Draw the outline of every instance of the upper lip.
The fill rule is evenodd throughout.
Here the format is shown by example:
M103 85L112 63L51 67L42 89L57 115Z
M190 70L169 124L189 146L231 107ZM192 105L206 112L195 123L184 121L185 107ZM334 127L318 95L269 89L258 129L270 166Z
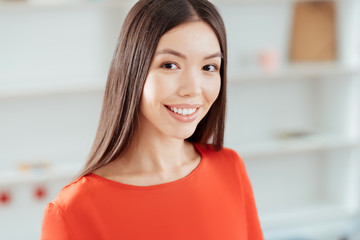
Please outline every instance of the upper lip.
M166 105L167 107L174 108L197 108L201 107L201 104L172 104L170 105Z

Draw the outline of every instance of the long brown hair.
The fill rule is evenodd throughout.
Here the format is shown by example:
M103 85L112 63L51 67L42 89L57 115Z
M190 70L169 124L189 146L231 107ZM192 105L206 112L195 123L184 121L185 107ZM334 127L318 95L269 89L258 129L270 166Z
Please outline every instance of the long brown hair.
M227 48L225 27L221 17L213 4L205 0L140 0L131 9L124 21L109 71L105 92L100 120L95 140L90 153L89 158L80 176L83 176L103 166L119 157L129 145L133 137L134 131L138 124L139 108L144 84L159 40L166 32L175 27L186 22L199 20L207 23L214 31L217 36L223 56L220 70L221 80L221 88L218 96L206 116L201 120L192 136L186 140L198 143L210 143L215 150L220 150L223 146L225 114L226 98L226 80Z

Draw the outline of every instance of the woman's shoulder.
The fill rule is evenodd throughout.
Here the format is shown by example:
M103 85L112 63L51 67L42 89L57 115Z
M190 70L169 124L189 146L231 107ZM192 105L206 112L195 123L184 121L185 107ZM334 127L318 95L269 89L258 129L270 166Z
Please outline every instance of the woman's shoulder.
M234 149L229 148L225 147L219 150L215 150L211 145L199 145L198 148L203 157L205 158L208 166L212 166L212 168L219 172L225 173L227 175L231 175L235 174L237 177L241 177L247 176L246 166L243 160Z
M224 147L218 150L214 149L214 147L208 144L196 144L196 146L203 158L206 158L209 163L215 164L219 167L232 168L236 168L240 170L240 171L244 171L245 169L245 165L242 158L240 157L236 151L230 148Z
M70 183L64 187L62 189L57 196L51 203L61 210L65 210L71 208L80 204L89 197L89 194L96 183L96 182L91 179L92 178L88 176L84 176L78 178Z
M195 144L196 147L201 154L218 159L230 159L238 161L239 160L243 161L236 151L230 148L224 147L218 150L215 149L212 145L208 144Z
M95 178L90 175L78 178L67 185L59 192L58 196L45 207L44 212L42 235L41 239L75 239L73 229L77 229L83 227L82 223L87 219L94 219L94 210L97 206L93 204L92 194L94 194L94 188L100 189Z

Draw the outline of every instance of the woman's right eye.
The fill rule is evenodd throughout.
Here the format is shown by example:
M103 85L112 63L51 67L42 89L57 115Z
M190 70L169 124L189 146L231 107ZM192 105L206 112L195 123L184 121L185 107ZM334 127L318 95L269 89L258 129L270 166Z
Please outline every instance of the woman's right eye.
M174 63L166 63L162 65L162 67L167 69L174 70L178 68L176 64Z

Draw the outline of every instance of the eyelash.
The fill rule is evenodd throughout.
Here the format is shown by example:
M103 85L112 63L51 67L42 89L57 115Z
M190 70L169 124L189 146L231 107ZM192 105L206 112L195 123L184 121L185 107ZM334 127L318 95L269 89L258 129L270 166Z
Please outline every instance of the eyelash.
M218 71L218 66L215 64L207 64L209 65L205 65L202 69L203 69L208 66L210 66L214 68L214 70L212 71L208 71L210 72L214 72Z
M205 67L210 66L214 68L214 70L212 71L208 71L209 72L214 72L218 71L218 66L215 64L208 64L204 66L203 65L202 70L203 70L207 71L207 70L204 69ZM174 70L174 69L166 67L166 65L174 65L178 68L179 68L177 64L172 62L169 62L162 64L161 67L166 69L173 70Z
M162 64L161 67L166 69L173 70L173 69L165 67L167 66L165 65L170 65L170 64L174 65L178 68L179 68L177 64L172 62L169 62Z

